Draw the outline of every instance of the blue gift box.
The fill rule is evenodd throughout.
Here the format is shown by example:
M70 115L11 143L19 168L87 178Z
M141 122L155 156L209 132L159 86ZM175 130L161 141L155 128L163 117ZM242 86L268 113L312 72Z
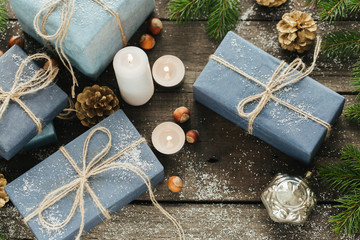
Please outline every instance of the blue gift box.
M76 172L69 162L59 150L18 178L7 185L5 189L11 200L22 215L24 217L31 213L39 204L44 198L48 194L58 188L63 186L78 177ZM145 192L147 188L143 181L134 173L124 169L113 169L88 178L88 183L104 207L112 214ZM82 168L82 155L84 143L89 134L94 128L105 127L111 132L112 140L112 145L109 153L104 158L102 162L119 152L137 140L142 138L130 121L126 116L123 111L119 110L65 146L66 150L80 168ZM152 184L155 185L161 182L164 176L163 167L146 143L144 142L135 148L127 152L114 162L120 162L129 163L145 172L151 180ZM74 216L71 220L64 228L57 230L49 230L43 227L39 223L37 215L27 223L38 240L57 239L73 239L78 232L80 224L80 214L77 209ZM55 223L58 223L66 217L70 210L74 201L75 192L72 192L66 196L43 213L45 219ZM89 230L101 222L105 219L98 207L97 208L86 189L84 194L85 210L85 231ZM101 132L96 132L91 139L89 145L87 153L87 159L91 159L104 149L108 141L107 136Z
M20 150L34 137L38 134L37 126L29 116L19 105L19 104L11 100L0 121L0 156L8 160L16 154ZM61 90L56 84L52 84L44 89L31 94L26 95L20 98L36 117L40 119L44 126L54 119L68 104L66 93ZM0 59L0 87L5 91L9 91L12 86L17 71L22 61L26 59L27 55L21 48L15 45L6 52ZM25 68L20 81L28 82L39 68L34 62L30 62Z
M121 33L115 17L93 0L79 0L75 2L75 10L74 15L63 44L63 48L72 65L78 69L87 76L93 78L97 78L111 62L116 52L123 47L123 43ZM119 14L122 26L127 39L131 37L155 8L155 0L108 0L103 2ZM24 31L41 43L48 44L38 36L35 31L33 25L34 17L49 0L38 0L34 1L24 0L10 0L10 3ZM48 34L54 34L60 25L60 20L61 10L59 6L51 16L50 16L46 25L46 30ZM54 44L54 40L50 42Z
M24 150L30 150L44 146L57 142L57 137L54 126L52 122L49 123L49 124L45 126L41 133L37 135L33 138L24 146Z
M270 100L254 121L253 128L253 134L288 155L305 163L309 163L318 150L326 135L327 129L321 125L272 100ZM248 129L248 119L239 116L237 106L242 99L264 92L264 87L259 85L211 58L194 84L194 98L199 102L246 130ZM289 85L273 94L278 98L332 125L341 113L345 100L342 96L322 85L309 77L305 77L304 79L296 83ZM282 62L232 32L229 32L218 47L214 55L220 57L231 64L257 79L265 85ZM245 112L251 112L259 102L254 102L245 106Z

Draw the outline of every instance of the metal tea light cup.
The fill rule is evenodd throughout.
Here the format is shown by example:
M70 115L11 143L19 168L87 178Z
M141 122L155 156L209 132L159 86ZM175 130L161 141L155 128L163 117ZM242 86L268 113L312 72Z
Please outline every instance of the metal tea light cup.
M316 199L313 192L309 187L306 179L311 176L311 172L308 172L305 178L283 174L277 174L275 177L265 189L261 195L261 199L270 217L273 221L282 223L301 224L305 223L306 220L316 203Z

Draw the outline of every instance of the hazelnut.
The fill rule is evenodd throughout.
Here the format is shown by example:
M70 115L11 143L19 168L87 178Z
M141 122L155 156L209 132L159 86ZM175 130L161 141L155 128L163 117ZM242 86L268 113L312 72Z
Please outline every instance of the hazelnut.
M24 48L25 42L24 38L20 36L12 36L9 41L8 46L10 48L14 45L16 44L17 45L22 48Z
M4 52L0 50L0 55L1 57L4 53Z
M158 18L151 18L150 21L149 27L149 31L154 35L158 35L162 31L163 25L160 19Z
M173 192L177 192L181 191L182 187L183 187L183 183L180 177L176 176L171 176L173 177L170 177L168 181L168 185L169 189Z
M187 121L190 117L190 113L189 109L183 106L178 108L174 111L173 117L174 115L174 120L179 123L183 123Z
M44 67L43 65L44 70L47 70L49 68L50 64L50 62L51 61L52 65L52 67L58 67L59 64L58 63L55 59L51 59L51 60L49 61L49 60L45 62Z
M155 41L154 37L150 36L152 35L147 34L143 34L140 39L140 44L141 48L146 49L144 50L149 50L153 48L155 45Z
M196 130L189 130L186 134L186 139L188 143L194 143L198 141L199 136L199 132Z

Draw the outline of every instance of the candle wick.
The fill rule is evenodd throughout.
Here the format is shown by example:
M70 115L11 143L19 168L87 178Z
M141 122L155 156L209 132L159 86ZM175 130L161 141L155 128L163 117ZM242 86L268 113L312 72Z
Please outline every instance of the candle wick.
M173 137L172 139L172 136L167 136L166 141L167 139L167 143L166 147L168 148L172 148L174 145L172 141Z
M133 60L133 56L130 54L128 54L128 62L131 64Z
M170 79L170 68L167 66L164 67L165 77L167 80Z

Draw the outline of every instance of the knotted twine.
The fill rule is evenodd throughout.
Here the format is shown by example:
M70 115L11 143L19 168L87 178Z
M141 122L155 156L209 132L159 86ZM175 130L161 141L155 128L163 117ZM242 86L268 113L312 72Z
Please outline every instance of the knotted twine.
M286 67L286 62L283 60L275 71L267 84L265 84L218 56L211 55L210 58L254 82L264 87L266 89L262 93L256 94L245 98L239 102L237 109L239 116L249 119L248 122L248 130L249 134L253 135L253 125L254 121L271 99L292 110L323 126L327 129L326 138L330 135L331 128L330 124L288 103L274 96L273 93L278 91L289 85L300 81L310 74L314 69L321 46L321 39L318 37L314 52L313 61L310 67L306 69L305 65L301 59L297 58ZM254 110L248 113L244 111L246 104L259 100L257 105Z
M59 69L55 66L53 66L51 59L46 54L38 53L27 57L20 65L15 75L12 87L9 91L4 91L0 86L0 100L2 104L0 108L0 119L1 119L9 105L10 101L16 102L25 112L37 126L38 133L41 133L42 129L42 125L41 120L34 115L34 114L25 104L20 98L25 95L35 93L47 87L54 80L58 73ZM26 82L19 85L18 84L25 68L30 62L39 59L45 59L49 61L50 65L46 70L42 69L38 70L31 78L30 80Z
M72 96L74 99L75 95L75 86L78 86L78 83L74 73L73 68L70 62L63 49L63 42L66 36L72 20L74 13L76 0L51 0L43 6L40 10L35 16L33 24L35 31L40 37L44 39L48 42L55 39L55 49L60 59L63 64L71 74L73 83L71 90ZM50 35L46 33L45 27L49 17L55 10L61 3L61 21L59 27L54 34ZM97 3L102 7L108 12L115 17L120 30L124 46L127 46L127 41L121 22L120 18L117 12L108 6L101 0L91 0ZM40 24L40 19L43 15L43 17Z
M59 149L78 174L78 177L69 183L49 193L34 211L23 219L26 223L37 215L42 226L51 230L56 230L64 228L70 221L73 217L78 207L81 215L81 223L75 240L79 240L85 225L85 212L84 199L85 189L87 190L94 202L101 212L107 219L111 218L110 214L104 207L94 192L89 185L89 178L110 170L117 169L126 169L131 171L141 178L141 179L147 186L151 201L156 208L171 221L176 228L180 240L184 240L185 238L184 232L180 224L164 209L160 205L155 198L154 194L151 187L151 181L147 175L140 169L129 163L115 162L114 161L129 151L130 151L146 141L144 137L132 143L114 155L100 162L108 153L110 151L112 138L110 131L104 127L99 127L92 130L85 140L82 155L82 169L80 169L76 163L63 146ZM76 189L76 194L74 198L74 202L70 211L66 218L61 222L57 224L51 223L44 219L42 213L47 209ZM106 134L108 138L108 144L87 164L86 158L87 160L88 147L91 139L96 132L102 132Z

